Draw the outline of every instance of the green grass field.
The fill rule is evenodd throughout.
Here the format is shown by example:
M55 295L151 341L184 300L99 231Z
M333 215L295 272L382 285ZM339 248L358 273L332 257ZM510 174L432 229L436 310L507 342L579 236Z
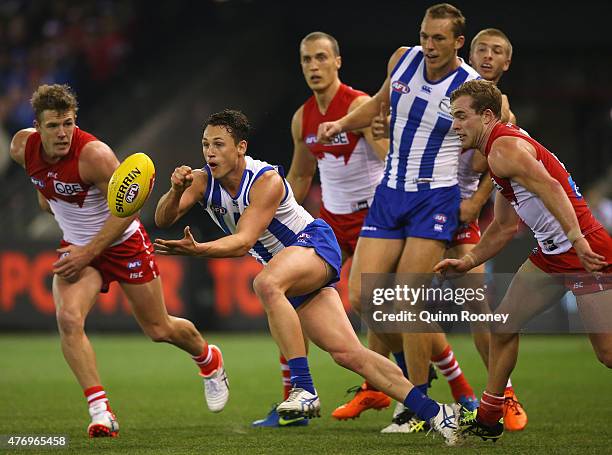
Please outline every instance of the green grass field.
M171 346L153 344L141 336L92 336L104 385L121 425L120 438L89 440L86 434L88 416L82 393L63 359L57 335L0 335L0 434L67 434L71 440L67 449L48 449L44 453L205 454L347 454L438 453L451 451L505 453L610 453L612 445L612 373L597 362L587 339L580 336L530 336L522 338L519 362L513 378L518 395L529 413L530 422L525 432L505 435L497 444L470 441L462 448L445 448L440 437L399 434L383 435L378 432L391 421L391 409L380 412L367 411L359 420L338 423L330 417L331 411L345 399L344 389L361 382L356 375L333 364L328 355L313 347L310 363L322 403L323 416L304 428L252 429L249 422L263 416L280 396L280 377L275 346L268 335L209 334L208 339L222 347L230 380L232 398L221 414L210 414L204 402L202 386L194 366L186 355ZM451 337L451 342L465 372L479 394L483 389L485 374L469 337ZM439 400L450 401L450 393L444 379L434 382L431 396ZM2 453L40 453L40 449L0 449Z

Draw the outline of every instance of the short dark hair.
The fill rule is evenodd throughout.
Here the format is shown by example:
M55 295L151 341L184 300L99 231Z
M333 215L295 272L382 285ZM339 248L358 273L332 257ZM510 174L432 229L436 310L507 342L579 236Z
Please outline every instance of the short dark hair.
M40 120L43 111L47 110L51 110L63 113L72 110L76 114L78 110L78 104L76 96L72 88L68 85L52 84L54 85L42 85L38 87L31 97L30 103L34 111L36 120Z
M426 10L425 15L430 17L433 19L452 19L452 27L455 38L464 35L466 20L461 11L454 6L448 3L440 3L442 4L437 4L430 7Z
M340 53L338 41L332 36L324 32L319 31L315 31L310 33L303 38L300 43L300 47L305 42L310 41L314 41L320 39L327 39L330 43L335 57L340 56Z
M235 144L237 144L243 140L248 141L248 139L251 128L249 121L245 114L238 110L226 109L222 111L215 113L209 116L204 125L204 130L208 125L215 126L220 126L224 127L234 140Z
M493 82L480 79L468 81L464 83L451 93L450 99L452 104L458 98L462 96L470 96L472 99L471 107L476 113L481 114L487 109L491 110L497 118L501 118L502 93Z

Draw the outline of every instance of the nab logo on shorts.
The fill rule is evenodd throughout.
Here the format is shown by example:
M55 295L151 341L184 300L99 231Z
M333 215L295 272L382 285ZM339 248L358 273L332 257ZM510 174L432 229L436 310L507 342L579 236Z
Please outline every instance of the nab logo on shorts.
M211 205L211 210L216 214L223 215L227 214L227 210L226 208L221 206Z
M139 268L143 265L142 264L141 260L138 260L129 262L128 261L127 268L131 270Z
M410 91L410 89L407 84L399 80L397 80L392 83L392 90L396 92L404 94L408 94Z
M68 183L55 180L54 179L53 184L56 193L69 196L82 192L84 192L84 190L79 183Z

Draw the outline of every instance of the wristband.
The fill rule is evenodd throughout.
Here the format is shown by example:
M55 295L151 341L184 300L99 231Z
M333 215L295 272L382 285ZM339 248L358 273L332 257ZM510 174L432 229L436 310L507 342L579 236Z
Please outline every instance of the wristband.
M573 246L576 241L582 238L585 238L585 236L579 229L577 230L572 229L567 233L567 237L571 244Z

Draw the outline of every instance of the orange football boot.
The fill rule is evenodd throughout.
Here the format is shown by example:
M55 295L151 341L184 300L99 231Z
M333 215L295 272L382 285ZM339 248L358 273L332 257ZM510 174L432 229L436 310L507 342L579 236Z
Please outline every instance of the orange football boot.
M510 389L505 391L504 398L505 396L503 411L504 428L508 431L520 431L524 429L529 421L526 413L521 404L518 400L513 390Z
M387 395L380 391L369 389L365 381L361 386L357 386L347 390L347 393L355 392L355 396L347 403L336 408L332 413L332 417L338 420L345 420L358 418L362 412L371 409L381 410L389 407L391 403L391 399Z

